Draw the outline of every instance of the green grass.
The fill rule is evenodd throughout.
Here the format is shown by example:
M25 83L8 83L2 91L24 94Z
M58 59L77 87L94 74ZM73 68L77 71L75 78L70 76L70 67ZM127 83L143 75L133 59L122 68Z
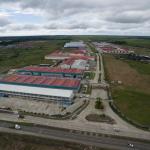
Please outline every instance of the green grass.
M109 150L111 149L99 148L98 148L94 146L90 146L82 144L78 144L73 142L68 142L57 140L42 138L35 136L27 135L23 135L8 133L0 133L0 150L84 150L82 149L91 150Z
M139 73L143 74L150 75L150 64L149 63L145 63L136 61L132 61L128 60L126 61L132 68L136 69Z
M118 107L125 116L139 124L147 126L150 126L150 94L146 94L138 91L136 91L130 88L126 88L124 89L117 89L113 90L113 97L115 105Z
M87 90L85 94L89 94L89 96L92 92L92 86L90 85L89 84Z
M144 37L128 36L112 36L108 35L110 36L106 35L80 35L82 36L76 35L78 36L71 36L72 40L83 40L88 42L91 41L104 41L109 42L120 41L125 44L122 45L124 45L139 47L150 48L150 37Z
M94 79L95 75L95 73L93 72L85 72L84 74L84 78L93 79Z
M134 39L125 39L125 40L127 43L127 45L139 47L143 47L150 48L150 39L136 39L132 38Z
M12 68L22 67L22 66L38 64L43 63L47 63L51 64L52 63L50 60L46 60L45 61L44 56L50 53L55 50L62 48L62 45L63 47L65 41L59 40L52 40L52 41L34 42L33 43L31 48L1 48L0 51L0 73L5 72Z
M93 47L93 44L89 43L88 43L87 44L91 50L94 54L98 52L97 51L94 45Z
M100 97L95 98L97 99L95 103L95 109L104 109L104 106L102 102Z

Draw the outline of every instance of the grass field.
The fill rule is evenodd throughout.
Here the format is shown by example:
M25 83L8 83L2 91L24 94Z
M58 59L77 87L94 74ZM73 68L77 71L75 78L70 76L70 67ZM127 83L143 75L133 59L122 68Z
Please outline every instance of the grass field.
M85 72L84 74L84 78L87 78L91 80L92 79L94 79L95 75L95 73L93 72Z
M115 89L112 93L114 101L115 99L115 104L125 115L126 116L137 123L148 126L150 126L150 120L149 115L150 117L150 111L149 107L150 105L150 94L146 94L142 92L136 91L130 88L127 88L123 89Z
M148 62L147 64L145 63L140 62L136 61L131 61L127 60L127 62L131 67L135 69L141 74L150 75L150 65Z
M92 41L100 41L113 42L117 41L121 42L120 41L124 43L123 45L128 46L138 47L145 48L150 48L150 37L144 37L128 36L115 36L111 35L113 36L101 35L94 35L96 36L90 35L82 35L78 36L78 35L76 36L71 36L72 41L73 40L77 40Z
M52 140L41 138L30 136L17 135L13 134L0 133L0 150L84 150L105 150L107 149L93 147L80 144L73 143L69 142L65 142L56 140Z
M104 58L105 63L105 67L107 74L107 79L109 79L109 81L122 81L122 85L111 85L112 95L114 102L125 116L140 124L150 126L150 118L149 120L150 112L150 108L149 110L150 102L150 76L147 71L147 65L146 67L144 66L148 64L137 64L137 62L129 64L129 62L121 61L110 55L105 55ZM130 64L131 65L133 66L131 68Z
M25 42L21 45L24 45L20 48L0 48L0 73L7 71L12 68L22 67L23 66L36 64L45 63L51 63L51 61L43 59L46 54L48 54L57 49L62 48L63 44L64 46L65 41L61 40L53 40L51 41L35 41L31 43L29 44L33 46L28 48L23 48L30 42Z

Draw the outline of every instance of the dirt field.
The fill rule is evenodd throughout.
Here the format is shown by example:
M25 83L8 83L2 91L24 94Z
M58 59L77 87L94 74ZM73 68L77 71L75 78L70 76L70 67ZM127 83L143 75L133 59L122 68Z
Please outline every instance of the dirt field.
M112 97L114 101L114 103L123 114L128 118L137 124L143 125L149 127L150 125L150 117L149 119L150 113L150 108L149 110L150 102L150 76L138 72L135 67L130 67L128 63L117 59L110 55L105 55L104 58L106 74L106 78L111 82L112 81L122 81L122 85L115 84L117 83L111 84L111 89Z
M107 70L107 74L110 81L118 81L116 80L122 81L123 85L127 87L133 87L135 89L148 93L150 92L150 77L147 75L143 75L139 73L133 68L130 67L127 63L120 60L115 59L113 56L109 55L105 55L104 58L105 63Z

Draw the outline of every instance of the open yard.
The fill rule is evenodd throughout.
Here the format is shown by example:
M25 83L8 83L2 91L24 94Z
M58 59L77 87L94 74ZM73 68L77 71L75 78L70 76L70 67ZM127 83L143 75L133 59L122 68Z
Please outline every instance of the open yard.
M121 110L121 112L125 114L125 116L133 120L134 121L143 125L150 126L150 117L149 119L150 113L150 108L149 110L150 102L150 76L147 72L147 65L145 69L145 64L140 64L135 62L132 64L116 59L113 56L109 55L105 55L104 57L107 79L109 79L109 82L114 81L122 81L122 85L111 84L112 96L114 100L115 105Z
M38 114L53 115L60 114L61 112L61 107L59 107L59 105L52 102L42 101L26 99L18 98L0 98L0 108L10 108L15 111L16 110L25 112Z
M62 48L62 47L65 42L65 40L50 40L48 41L31 41L19 43L15 44L14 47L1 47L0 50L0 73L2 73L14 68L21 67L28 65L31 65L45 63L51 64L51 61L49 60L45 60L44 57L46 55L57 49Z

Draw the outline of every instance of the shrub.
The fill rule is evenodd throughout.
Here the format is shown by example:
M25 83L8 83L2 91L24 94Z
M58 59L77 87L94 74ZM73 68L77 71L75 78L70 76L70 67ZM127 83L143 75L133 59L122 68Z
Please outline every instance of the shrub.
M104 108L103 104L101 100L97 98L97 100L95 104L95 108L98 109L104 109Z

